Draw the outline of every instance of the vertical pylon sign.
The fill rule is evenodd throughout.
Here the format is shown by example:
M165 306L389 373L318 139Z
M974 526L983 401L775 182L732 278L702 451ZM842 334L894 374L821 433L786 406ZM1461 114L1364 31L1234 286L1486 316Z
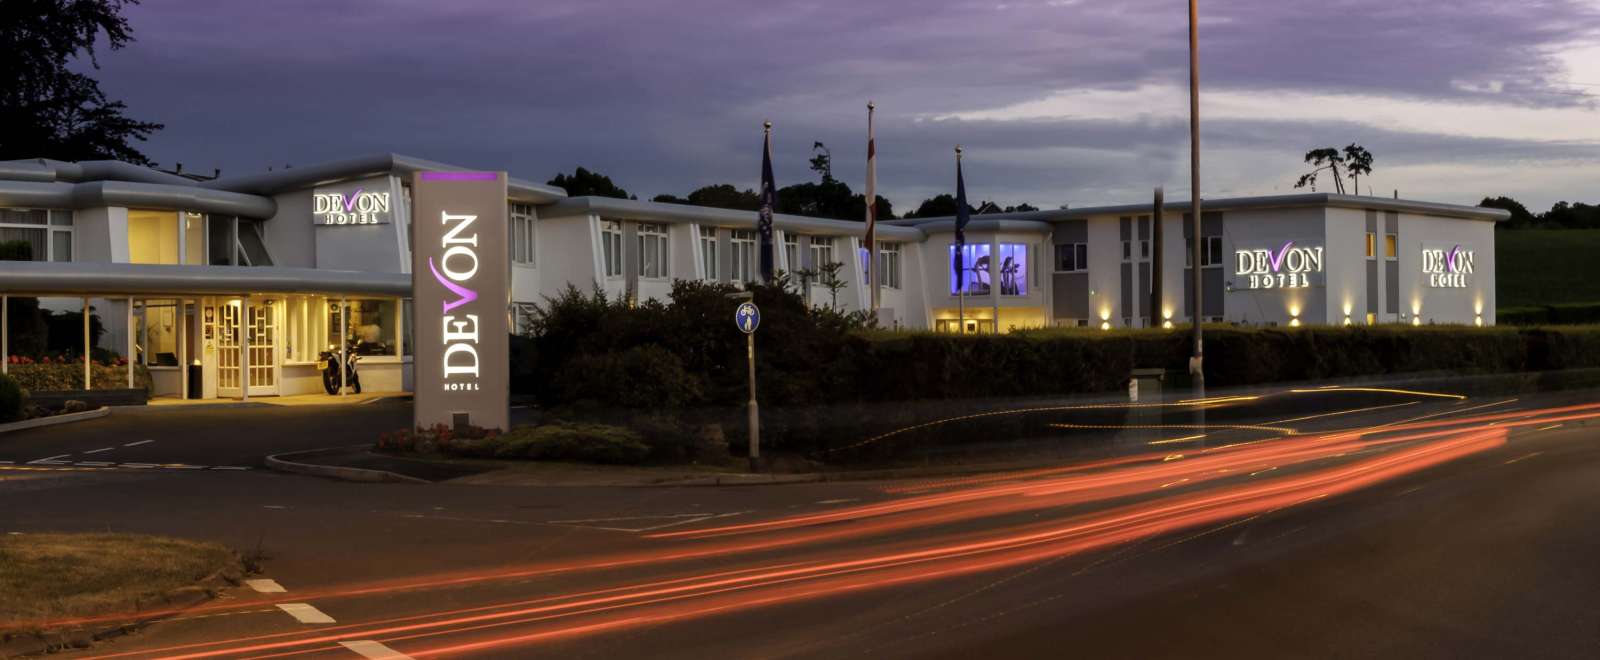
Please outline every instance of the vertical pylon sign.
M504 172L424 171L413 174L412 266L414 359L414 423L418 428L440 425L508 429L509 355L509 281L506 176Z

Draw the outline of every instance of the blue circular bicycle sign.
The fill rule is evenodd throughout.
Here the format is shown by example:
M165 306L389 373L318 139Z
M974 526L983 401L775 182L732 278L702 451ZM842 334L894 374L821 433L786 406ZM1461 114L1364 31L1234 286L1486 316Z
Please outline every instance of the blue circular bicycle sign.
M750 334L755 332L760 323L760 312L756 305L752 302L747 301L740 304L736 309L735 320L737 326L743 333Z

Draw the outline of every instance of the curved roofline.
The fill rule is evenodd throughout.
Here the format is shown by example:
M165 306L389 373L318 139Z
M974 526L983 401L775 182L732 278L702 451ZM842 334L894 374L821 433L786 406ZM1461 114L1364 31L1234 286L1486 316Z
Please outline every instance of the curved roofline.
M379 295L405 297L411 295L411 275L399 273L363 272L305 268L134 264L99 262L34 262L0 261L0 291L10 294L115 296L120 295L165 295L278 293Z
M538 209L540 219L582 215L596 215L612 219L670 223L693 223L755 228L758 216L757 212L680 204L587 196L568 198ZM865 236L865 223L861 221L839 220L782 214L774 214L773 224L778 229L811 234ZM924 233L916 228L879 223L878 239L922 240Z
M277 205L273 198L188 186L108 180L91 181L79 183L0 180L0 206L78 209L104 207L127 207L214 213L265 219L276 215Z
M1202 199L1202 211L1219 211L1306 207L1325 207L1384 210L1461 219L1499 222L1510 218L1509 212L1500 209L1401 199L1328 193L1304 193L1300 194L1208 199ZM1083 219L1094 216L1142 213L1151 213L1154 203L1074 207L1065 209L973 215L972 221L983 219L1053 222L1071 219ZM893 220L897 224L921 227L928 224L953 223L953 215L940 217ZM1164 212L1187 213L1191 207L1190 201L1171 201L1163 205Z
M188 178L121 161L107 160L68 162L42 158L0 162L0 180L47 182L119 181L193 187L197 182Z
M283 191L307 188L378 175L409 175L418 171L463 171L471 169L393 153L380 153L262 173L221 178L199 183L200 187L254 194L275 194ZM540 204L550 203L568 197L563 189L508 177L508 194L512 200Z
M1006 218L992 218L985 216L971 218L964 231L993 232L1020 232L1049 233L1055 228L1052 224L1044 221ZM955 221L951 219L935 220L918 224L916 227L926 233L954 233Z

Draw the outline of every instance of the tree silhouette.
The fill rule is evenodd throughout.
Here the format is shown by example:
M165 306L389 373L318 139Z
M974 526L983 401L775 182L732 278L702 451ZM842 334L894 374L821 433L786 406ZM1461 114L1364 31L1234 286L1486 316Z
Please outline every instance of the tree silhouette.
M1344 190L1339 171L1339 165L1343 162L1343 158L1336 148L1319 148L1307 152L1305 156L1305 162L1315 167L1312 171L1302 175L1294 187L1299 188L1310 186L1315 192L1318 173L1324 170L1332 170L1337 192L1343 194Z
M1372 170L1373 155L1362 146L1352 143L1343 149L1344 160L1348 174L1352 177L1354 184L1354 194L1360 195L1359 179L1362 174L1370 175Z
M137 4L137 0L9 1L0 4L0 79L0 160L44 157L69 161L113 159L149 166L155 164L129 142L146 140L150 134L163 128L162 124L135 120L124 116L125 104L108 98L93 78L69 69L69 63L84 55L94 70L99 68L95 46L102 31L110 50L118 50L133 40L128 22L120 13L127 4Z
M559 173L547 183L553 186L562 187L571 197L593 196L629 199L630 195L623 189L617 186L609 177L596 172L589 171L580 165L571 176Z

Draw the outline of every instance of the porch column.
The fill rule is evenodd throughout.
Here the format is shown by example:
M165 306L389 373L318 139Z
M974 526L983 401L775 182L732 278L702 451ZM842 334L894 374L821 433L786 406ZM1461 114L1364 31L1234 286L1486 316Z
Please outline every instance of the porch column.
M347 380L348 321L347 323L348 305L347 300L341 295L339 320L340 328L340 345L338 374L340 374L340 396L346 396Z
M176 337L180 379L180 400L188 400L188 374L190 369L186 343L187 328L186 303L185 299L179 298L176 302L177 308L175 324L177 333Z
M8 345L9 333L9 324L8 307L9 297L0 295L0 374L5 374L9 372L9 349Z
M250 363L249 356L249 334L250 326L249 322L250 300L248 295L243 295L241 299L241 314L239 318L239 327L240 335L239 340L240 354L239 359L240 401L248 401L249 377L249 367Z
M135 337L133 323L133 298L129 296L127 300L126 323L126 351L125 355L127 388L133 389L134 381Z
M82 327L84 347L83 364L84 390L92 390L91 359L92 338L90 334L89 307L89 298L85 297L82 300Z

